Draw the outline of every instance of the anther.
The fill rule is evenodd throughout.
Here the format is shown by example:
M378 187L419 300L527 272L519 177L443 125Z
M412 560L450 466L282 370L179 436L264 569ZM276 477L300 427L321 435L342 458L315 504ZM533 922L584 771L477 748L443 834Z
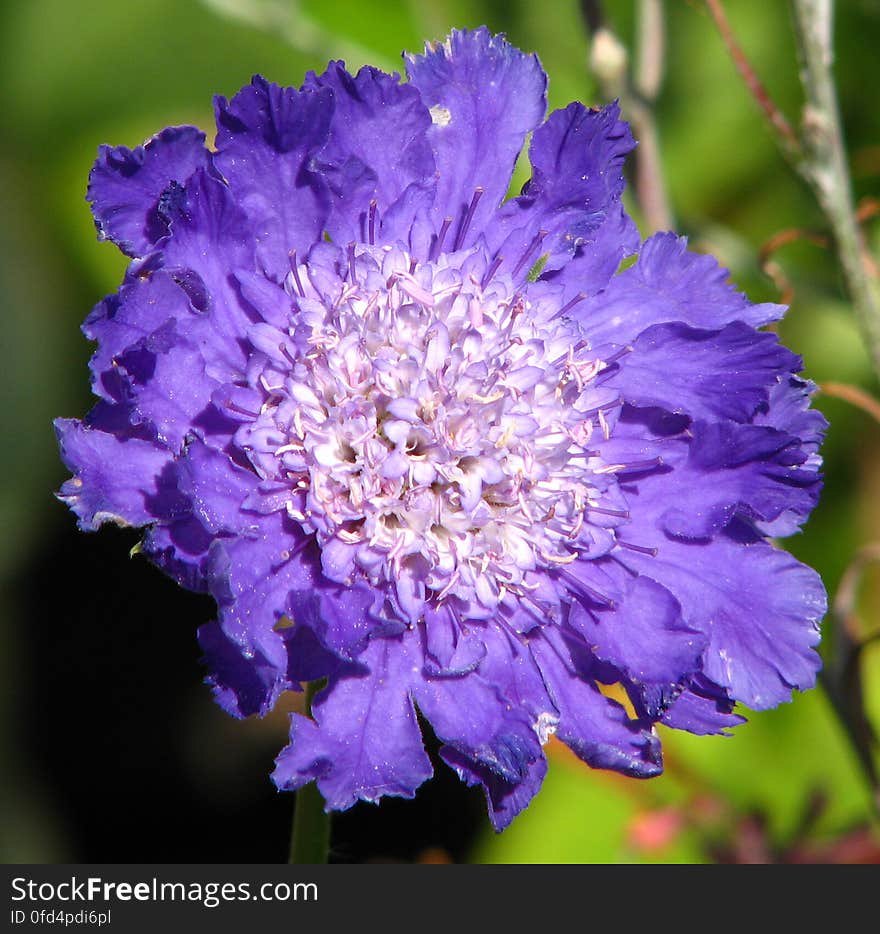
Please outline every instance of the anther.
M571 346L566 354L560 356L551 362L551 365L555 367L573 360L575 354L589 347L589 340L583 339Z

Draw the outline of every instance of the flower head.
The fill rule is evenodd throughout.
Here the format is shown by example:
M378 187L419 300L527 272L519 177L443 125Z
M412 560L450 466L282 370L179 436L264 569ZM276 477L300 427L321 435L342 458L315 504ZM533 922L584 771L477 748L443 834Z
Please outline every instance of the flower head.
M662 770L656 722L698 733L722 732L741 721L732 706L771 707L814 683L825 593L816 574L767 541L796 531L817 499L823 418L809 408L810 385L796 376L801 361L758 327L781 316L779 305L753 305L725 284L725 271L669 233L642 242L621 204L623 158L634 145L615 105L596 111L574 104L545 118L545 78L537 60L483 29L459 32L407 61L408 82L367 67L352 77L339 62L294 90L256 78L230 101L218 97L216 149L193 127L168 128L136 150L102 147L88 187L98 230L133 259L120 290L98 305L84 329L99 345L90 365L99 402L84 420L57 421L62 454L74 474L60 493L88 530L108 521L147 527L142 549L181 584L213 595L219 618L199 632L218 702L237 717L268 712L283 691L326 677L310 718L296 714L273 778L282 789L316 780L330 809L389 795L410 796L432 772L415 714L420 710L442 742L441 756L467 782L484 786L494 827L502 829L536 792L547 768L542 747L553 732L589 764L646 778ZM504 200L516 158L529 132L532 177L518 197ZM630 713L603 689L619 683L631 701Z

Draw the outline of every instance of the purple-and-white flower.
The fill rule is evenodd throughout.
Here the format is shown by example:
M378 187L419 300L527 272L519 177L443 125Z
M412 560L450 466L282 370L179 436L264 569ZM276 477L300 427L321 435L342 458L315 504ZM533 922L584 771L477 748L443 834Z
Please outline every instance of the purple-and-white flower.
M811 385L799 378L800 360L760 327L783 314L781 306L752 304L726 284L723 270L670 233L640 240L621 203L622 161L634 144L614 105L595 111L576 103L545 118L546 78L537 60L481 29L460 32L406 61L408 82L367 67L352 77L339 62L294 90L256 78L230 101L218 97L215 149L192 127L169 128L136 149L102 147L88 187L98 230L133 259L122 286L88 317L84 332L98 344L91 366L98 403L85 419L56 422L63 458L74 474L59 494L89 530L108 521L147 528L142 549L180 583L216 598L219 619L199 632L218 701L234 715L265 714L284 691L326 677L310 718L296 714L273 778L285 790L316 780L330 810L391 795L409 797L432 772L415 713L421 712L443 744L440 755L467 783L483 785L494 827L501 829L530 801L546 773L543 745L554 733L589 764L645 778L663 767L655 724L714 734L740 722L732 707L770 708L814 683L825 594L818 576L767 540L795 532L817 501L823 417L809 408ZM505 200L515 160L530 132L531 179L518 197ZM617 682L627 691L635 716L602 689Z

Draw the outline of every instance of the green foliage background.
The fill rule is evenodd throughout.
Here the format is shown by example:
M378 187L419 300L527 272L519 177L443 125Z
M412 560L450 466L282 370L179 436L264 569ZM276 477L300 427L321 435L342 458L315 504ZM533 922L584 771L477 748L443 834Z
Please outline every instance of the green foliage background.
M85 367L91 350L77 329L94 302L118 285L124 262L112 246L97 243L83 192L98 143L135 145L167 124L194 123L210 130L212 94L231 95L257 71L282 84L298 84L307 68L321 70L330 57L399 71L401 50L419 51L425 39L441 39L451 27L486 25L539 55L550 77L550 106L561 107L573 99L602 104L587 67L589 43L577 2L509 0L124 0L14 0L0 7L0 74L5 101L0 113L0 300L3 304L0 510L0 687L5 703L0 745L7 769L1 855L8 860L77 860L34 774L17 757L13 742L19 675L15 659L23 626L63 625L63 621L25 619L16 604L14 581L42 539L70 518L50 494L64 478L49 423L55 415L82 415L90 404ZM729 739L665 735L667 774L644 784L591 772L554 748L547 783L530 808L500 837L486 830L470 856L478 862L710 861L732 851L749 828L758 827L765 853L820 852L870 824L869 794L855 758L823 692L818 689L773 712L755 715ZM715 251L753 300L776 300L778 289L758 268L759 246L784 228L823 229L823 220L810 195L781 159L700 2L668 0L668 71L657 110L664 169L678 228L696 248ZM832 595L858 547L880 539L880 427L863 412L831 398L818 398L831 423L826 448L827 490L805 534L786 545L820 570ZM782 330L783 339L804 358L809 378L850 383L877 394L877 386L829 251L800 241L776 256L796 292ZM838 4L836 71L857 197L877 195L880 175L880 113L876 91L880 6L875 0L846 0ZM738 36L780 107L796 121L801 97L787 4L753 0L727 0L728 13ZM880 725L880 642L863 656L868 715ZM880 578L867 574L858 607L865 632L880 626ZM606 12L621 38L633 36L632 0L607 0ZM876 257L880 254L880 223L865 226ZM806 829L802 821L818 794L824 803ZM227 734L233 744L255 725L245 722ZM671 827L645 843L644 829Z

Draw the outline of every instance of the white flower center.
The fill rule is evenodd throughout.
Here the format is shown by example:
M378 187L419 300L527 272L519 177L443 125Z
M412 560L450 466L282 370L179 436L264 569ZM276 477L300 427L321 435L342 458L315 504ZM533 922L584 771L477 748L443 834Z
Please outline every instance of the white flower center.
M502 276L483 285L471 267L486 275L476 257L444 256L436 263L416 265L399 249L361 247L359 256L350 248L348 270L331 275L328 269L300 265L295 275L298 311L288 332L261 333L261 346L276 341L280 351L269 359L259 378L266 395L259 420L240 432L242 445L264 478L284 481L290 492L285 504L290 515L318 538L327 575L346 584L361 576L392 593L404 618L417 619L427 600L455 603L469 618L490 616L508 595L522 595L529 587L526 574L537 567L564 566L596 544L596 533L611 534L585 523L585 511L596 504L609 480L602 460L589 444L608 432L606 416L620 401L592 382L604 366L551 310L531 307Z

